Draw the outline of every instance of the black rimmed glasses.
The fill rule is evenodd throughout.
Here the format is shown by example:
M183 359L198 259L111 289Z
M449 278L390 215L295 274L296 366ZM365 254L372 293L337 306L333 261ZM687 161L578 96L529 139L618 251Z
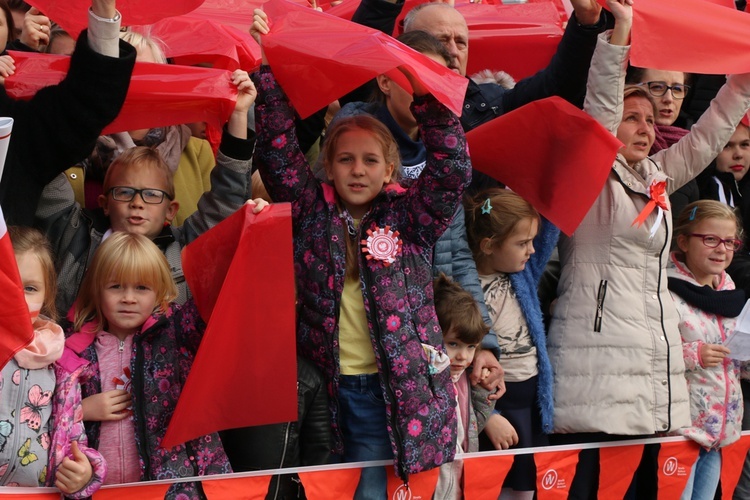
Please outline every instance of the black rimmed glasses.
M690 233L689 236L698 237L702 238L702 241L705 246L711 248L715 248L723 243L727 251L736 251L740 249L742 245L742 240L735 238L731 238L723 239L716 235L694 233Z
M171 201L173 198L166 192L162 190L149 188L143 189L139 189L123 186L116 186L108 189L108 194L111 194L114 200L124 202L129 202L133 200L137 193L141 198L146 204L161 204L165 197Z
M684 99L690 88L690 86L685 84L676 84L669 86L666 82L660 81L652 81L636 84L639 86L646 86L650 94L655 97L661 97L665 95L668 90L670 90L674 99L679 100Z

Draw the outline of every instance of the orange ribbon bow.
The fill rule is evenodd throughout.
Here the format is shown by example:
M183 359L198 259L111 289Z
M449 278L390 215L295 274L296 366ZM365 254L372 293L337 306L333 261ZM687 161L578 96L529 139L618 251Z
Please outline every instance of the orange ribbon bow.
M657 206L664 210L668 210L668 207L666 199L666 181L653 181L649 187L650 195L650 200L636 218L631 225L636 225L640 227L651 213Z

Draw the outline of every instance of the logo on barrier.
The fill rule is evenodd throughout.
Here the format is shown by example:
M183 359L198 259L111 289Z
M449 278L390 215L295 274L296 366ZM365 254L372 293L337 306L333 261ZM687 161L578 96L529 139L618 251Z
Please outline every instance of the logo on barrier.
M678 476L684 476L688 475L688 471L685 466L681 465L676 457L669 457L664 463L662 469L662 473L666 476L672 476L676 474Z
M392 496L392 500L412 500L420 497L414 497L409 487L405 484L401 484L394 492Z
M556 486L558 482L558 476L557 471L553 469L549 469L544 475L541 482L543 489L549 490Z

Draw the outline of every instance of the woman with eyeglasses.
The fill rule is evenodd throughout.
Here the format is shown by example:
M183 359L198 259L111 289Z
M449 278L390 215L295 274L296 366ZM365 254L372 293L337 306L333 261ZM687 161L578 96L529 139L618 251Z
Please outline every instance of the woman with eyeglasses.
M654 141L648 154L653 154L667 148L678 141L688 133L688 129L673 125L679 117L682 106L690 88L688 84L690 75L687 73L629 66L626 75L626 84L631 84L639 86L647 91L654 104L656 112L654 130ZM675 224L677 216L686 205L701 198L696 180L692 180L669 196L672 209L672 219Z
M649 157L658 113L647 85L625 85L632 11L629 0L606 0L616 20L614 32L600 36L592 61L584 109L623 142L600 194L573 235L560 237L559 249L562 271L548 337L548 350L554 373L554 431L559 434L557 442L596 442L651 437L690 425L690 409L677 312L667 289L666 269L673 226L668 195L697 175L723 148L750 104L750 74L732 75L702 118L681 141ZM571 498L591 498L598 488L598 450L585 450L579 456L579 473L571 485ZM643 468L637 471L629 498L652 498L656 485L656 456L652 447L644 447Z

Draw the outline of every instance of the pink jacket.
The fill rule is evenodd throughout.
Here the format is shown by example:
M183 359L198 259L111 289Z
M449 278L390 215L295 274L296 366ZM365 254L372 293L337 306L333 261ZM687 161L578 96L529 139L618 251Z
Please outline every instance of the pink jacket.
M683 352L690 399L691 425L678 430L676 434L684 435L707 449L724 447L738 440L740 436L743 411L743 400L739 377L748 378L748 364L727 358L719 367L705 368L701 365L699 355L702 344L723 344L735 328L736 318L728 318L705 312L688 303L681 296L671 293L680 318L679 327L683 344ZM698 284L690 271L683 262L677 260L673 253L668 273L670 279L681 279L694 285ZM729 275L724 271L719 278L716 290L733 290L735 286Z

